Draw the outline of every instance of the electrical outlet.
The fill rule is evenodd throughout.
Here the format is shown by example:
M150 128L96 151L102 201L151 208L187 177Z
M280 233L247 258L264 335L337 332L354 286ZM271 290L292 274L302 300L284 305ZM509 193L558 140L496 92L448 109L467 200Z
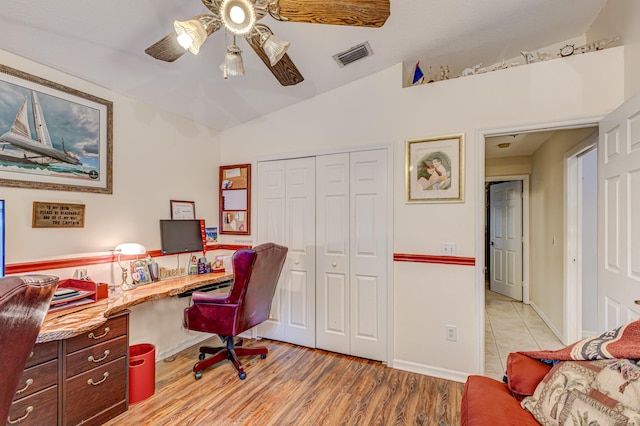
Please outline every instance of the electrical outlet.
M448 325L445 327L446 331L446 339L450 341L457 341L457 326Z
M456 243L450 242L442 242L441 247L441 254L444 256L455 256L456 254Z

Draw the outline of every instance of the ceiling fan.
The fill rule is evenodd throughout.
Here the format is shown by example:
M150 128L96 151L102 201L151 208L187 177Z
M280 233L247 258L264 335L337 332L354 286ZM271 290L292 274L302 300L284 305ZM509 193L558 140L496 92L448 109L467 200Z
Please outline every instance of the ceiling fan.
M233 35L234 43L228 46L222 67L224 76L244 74L240 49L235 43L235 36L244 37L255 52L283 86L295 85L305 80L286 52L290 44L275 36L268 26L258 22L268 14L277 21L299 22L368 27L381 27L390 15L390 0L201 0L211 13L198 15L186 22L174 21L174 31L146 49L145 52L156 59L172 62L181 57L187 50L196 54L208 36L221 29L225 30Z

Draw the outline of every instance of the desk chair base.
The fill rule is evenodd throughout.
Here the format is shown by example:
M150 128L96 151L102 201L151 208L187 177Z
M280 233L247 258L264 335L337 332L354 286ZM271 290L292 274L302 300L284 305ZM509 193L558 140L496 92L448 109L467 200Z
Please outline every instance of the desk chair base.
M242 380L246 378L246 373L243 365L239 360L238 356L247 356L260 355L260 359L265 359L268 352L267 348L262 346L258 347L249 347L251 348L242 347L242 338L235 344L233 337L221 336L220 337L226 345L225 347L215 347L203 346L199 348L199 362L196 363L193 368L195 379L198 380L202 378L203 370L224 360L230 360L238 373L238 377ZM205 354L213 355L207 359Z

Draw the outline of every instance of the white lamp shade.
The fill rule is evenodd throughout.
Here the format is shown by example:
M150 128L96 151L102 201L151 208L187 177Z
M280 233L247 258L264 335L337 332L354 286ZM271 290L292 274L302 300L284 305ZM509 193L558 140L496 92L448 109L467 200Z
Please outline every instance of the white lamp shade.
M138 255L145 254L146 250L144 246L138 243L121 243L114 249L121 254L126 255Z
M282 59L282 58L286 53L290 45L290 43L282 40L276 36L271 33L262 44L263 50L269 59L271 66L273 66Z
M241 54L242 52L238 46L234 45L227 46L227 50L223 64L221 66L223 73L224 78L227 78L229 76L240 76L245 75L245 70Z
M203 24L198 20L190 20L188 21L174 21L174 29L178 37L177 38L180 45L187 50L194 54L198 54L199 50L201 46L207 38L207 32Z

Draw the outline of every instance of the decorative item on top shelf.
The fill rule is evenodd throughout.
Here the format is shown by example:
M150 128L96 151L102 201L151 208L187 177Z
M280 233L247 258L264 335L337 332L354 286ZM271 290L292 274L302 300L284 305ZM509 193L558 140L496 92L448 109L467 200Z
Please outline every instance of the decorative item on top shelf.
M250 183L251 181L250 164L221 166L219 180L220 184L219 199L220 213L219 222L219 234L250 234L250 216L251 194Z
M406 146L406 174L407 202L464 202L463 192L464 164L464 134L455 135L424 139L408 140Z
M0 186L101 193L112 194L112 102L0 64L0 94L4 107L0 116L0 161Z

